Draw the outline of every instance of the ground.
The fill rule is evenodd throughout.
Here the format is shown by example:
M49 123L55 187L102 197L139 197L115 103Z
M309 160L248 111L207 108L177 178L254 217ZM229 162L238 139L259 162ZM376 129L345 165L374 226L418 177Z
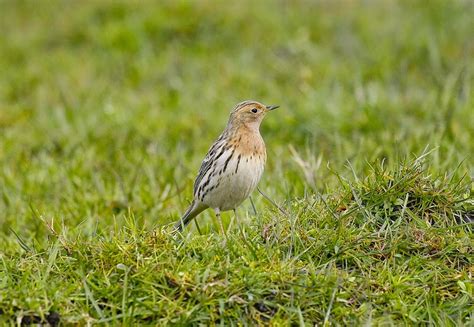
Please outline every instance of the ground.
M2 1L0 52L0 316L1 324L39 323L62 324L287 325L412 324L467 325L474 324L474 241L472 224L474 217L474 99L473 95L474 49L474 7L472 1L320 1L197 1L125 2L107 1L71 2L51 1ZM269 152L266 169L257 192L238 209L236 220L232 212L223 215L228 231L227 241L211 211L202 214L180 237L173 237L170 228L192 200L192 183L206 151L224 127L233 104L250 98L282 107L266 117L261 130Z

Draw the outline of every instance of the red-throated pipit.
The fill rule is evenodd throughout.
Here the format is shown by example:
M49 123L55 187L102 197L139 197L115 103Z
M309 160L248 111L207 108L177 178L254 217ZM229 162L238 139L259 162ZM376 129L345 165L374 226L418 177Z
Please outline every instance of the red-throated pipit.
M236 105L232 111L226 127L223 132L211 147L202 163L197 177L194 184L194 200L183 216L175 225L175 230L180 231L195 217L205 209L210 208L214 210L223 230L220 214L221 211L233 210L245 200L256 187L262 175L266 159L266 153L265 144L259 132L260 125L267 112L275 109L280 106L267 106L255 101L245 101Z

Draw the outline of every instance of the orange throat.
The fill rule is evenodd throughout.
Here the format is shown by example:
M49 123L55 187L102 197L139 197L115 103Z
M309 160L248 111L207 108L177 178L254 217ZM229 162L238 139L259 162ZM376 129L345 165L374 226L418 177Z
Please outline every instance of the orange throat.
M236 147L237 152L243 156L262 160L266 162L266 151L265 144L258 130L257 131L251 130L245 127L241 127L233 136L230 142L232 145Z

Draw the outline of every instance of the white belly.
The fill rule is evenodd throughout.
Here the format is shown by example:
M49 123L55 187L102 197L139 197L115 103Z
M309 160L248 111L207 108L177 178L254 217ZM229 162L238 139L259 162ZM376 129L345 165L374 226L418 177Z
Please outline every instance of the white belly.
M222 211L230 210L234 209L246 199L256 187L262 175L264 168L264 161L259 159L242 157L237 168L237 158L233 158L229 163L229 167L227 171L218 177L215 187L206 194L203 199L203 203L212 208L216 208Z

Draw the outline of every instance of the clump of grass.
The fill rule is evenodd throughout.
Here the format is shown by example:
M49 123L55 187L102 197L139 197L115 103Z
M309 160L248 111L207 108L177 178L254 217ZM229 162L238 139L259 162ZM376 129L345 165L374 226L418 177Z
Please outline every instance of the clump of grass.
M341 206L346 206L348 211L358 211L357 220L360 224L372 223L375 229L381 228L386 224L393 223L399 220L421 219L428 226L443 227L452 226L468 219L469 212L468 208L469 202L472 197L470 193L470 186L465 178L458 181L446 175L434 177L425 170L422 163L418 161L402 164L395 171L388 171L384 165L371 166L371 174L363 180L345 184L346 192L341 200Z
M356 278L362 284L352 289L343 283L350 295L347 303L352 313L369 305L374 310L370 316L377 321L406 319L406 322L425 321L451 322L470 321L469 309L460 315L455 311L458 304L467 309L473 300L472 284L468 282L472 275L473 255L474 251L472 231L474 227L468 218L472 213L473 198L471 192L472 184L465 179L456 180L447 176L434 177L420 160L402 163L395 169L387 169L382 163L370 165L369 175L363 178L341 179L340 193L293 201L291 207L293 212L285 219L278 214L261 228L263 243L271 247L278 247L289 260L297 258L299 262L315 262L318 267L334 267ZM432 303L439 303L446 310L434 313L431 308ZM369 299L376 294L383 296Z

